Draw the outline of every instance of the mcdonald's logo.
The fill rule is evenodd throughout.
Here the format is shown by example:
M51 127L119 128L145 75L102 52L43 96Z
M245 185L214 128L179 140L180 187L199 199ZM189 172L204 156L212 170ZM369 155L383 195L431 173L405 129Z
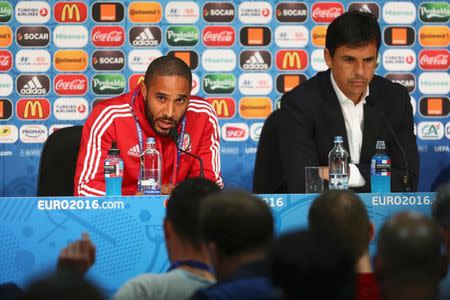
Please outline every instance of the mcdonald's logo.
M145 74L133 74L129 79L129 91L133 91L143 80L144 82Z
M86 21L87 17L88 9L86 4L82 2L57 2L54 7L54 17L57 22L64 23L82 23Z
M219 119L220 118L227 119L232 118L234 117L236 110L236 104L234 99L230 98L207 98L206 100L209 102L215 111Z
M43 99L21 99L17 102L16 106L16 110L18 118L24 120L43 120L47 119L50 115L50 103L47 99L41 98Z
M308 64L308 56L305 50L282 50L277 52L276 57L276 65L279 70L303 70L307 68Z

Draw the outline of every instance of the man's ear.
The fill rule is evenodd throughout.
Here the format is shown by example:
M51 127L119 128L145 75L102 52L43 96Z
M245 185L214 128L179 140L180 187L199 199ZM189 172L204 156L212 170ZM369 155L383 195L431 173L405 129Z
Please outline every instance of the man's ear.
M171 239L173 228L172 230L172 225L169 220L166 219L168 218L164 218L163 223L163 228L165 240L166 242Z
M145 99L147 98L147 89L146 85L144 81L142 81L141 84L141 92L143 96L144 100Z
M369 237L371 242L374 239L375 235L375 227L374 223L370 222L369 233Z
M332 60L332 58L328 49L326 47L324 50L324 57L326 65L330 68L331 68Z

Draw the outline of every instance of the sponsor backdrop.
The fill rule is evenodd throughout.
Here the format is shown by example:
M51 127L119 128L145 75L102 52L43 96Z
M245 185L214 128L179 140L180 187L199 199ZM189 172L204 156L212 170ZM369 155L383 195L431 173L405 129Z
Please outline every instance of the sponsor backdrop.
M167 54L179 57L188 63L194 74L193 93L205 97L214 107L220 119L222 146L222 168L225 184L250 189L255 155L263 122L272 111L278 108L280 96L319 71L325 70L323 50L326 27L335 17L348 10L369 10L377 15L382 28L383 42L380 50L378 74L405 85L409 89L415 117L415 126L421 159L420 191L430 191L449 174L450 148L449 98L450 80L449 70L450 7L447 2L437 1L305 2L281 1L164 1L0 1L0 196L35 195L39 160L43 144L50 134L61 127L82 124L97 101L131 90L138 84L149 63L158 56Z

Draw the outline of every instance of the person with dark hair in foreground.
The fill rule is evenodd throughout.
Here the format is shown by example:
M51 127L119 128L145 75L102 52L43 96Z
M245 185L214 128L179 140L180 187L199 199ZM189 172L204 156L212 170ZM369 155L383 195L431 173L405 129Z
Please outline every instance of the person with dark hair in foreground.
M440 187L437 191L437 195L432 207L432 216L435 222L439 225L443 242L447 257L447 269L450 263L450 182ZM439 300L446 300L450 299L450 271L448 271L446 277L441 281L439 294L440 292Z
M316 75L283 95L281 100L280 133L280 155L289 193L305 193L305 166L321 166L324 172L324 177L328 180L328 155L333 146L334 136L343 136L344 146L349 151L350 159L349 187L361 192L370 192L370 162L376 150L376 141L381 140L385 141L392 168L391 177L391 190L395 192L408 190L417 191L419 160L416 138L413 131L413 117L409 94L406 88L374 74L377 64L378 52L381 42L381 32L375 16L367 12L351 11L340 15L327 27L326 44L324 51L325 61L329 69Z
M274 230L273 219L270 209L263 200L244 191L227 191L207 197L201 210L201 217L200 230L209 252L218 282L214 285L197 291L191 299L231 299L235 300L244 299L274 299L273 290L268 278L268 272L266 262L267 251L273 239Z
M430 219L416 212L401 212L393 216L384 223L379 233L377 248L377 253L375 259L375 268L380 284L382 299L387 300L407 299L410 300L426 300L437 299L439 286L439 280L445 275L447 265L443 264L444 258L441 254L441 241L439 227Z
M103 167L103 162L114 140L116 141L121 157L124 162L124 174L122 188L122 195L136 195L138 191L138 181L141 175L140 166L141 155L146 147L145 143L148 137L155 137L156 147L162 155L162 181L161 193L170 194L174 186L186 178L200 176L200 163L192 157L182 153L177 147L198 156L202 159L204 168L204 177L223 186L220 171L220 149L217 117L211 105L202 98L191 96L192 76L190 69L181 59L170 56L156 58L149 66L144 79L132 92L104 101L97 104L84 124L74 181L74 196L105 196L105 185ZM177 130L179 137L176 145L169 133L173 129Z
M354 299L355 293L355 276L353 255L343 248L340 242L326 235L322 235L305 230L294 232L283 235L275 242L269 259L271 268L271 276L272 280L276 286L281 288L283 300L313 299L328 300L349 300Z
M356 300L376 300L380 299L380 294L378 284L373 270L369 253L369 243L373 239L375 232L374 225L370 221L365 205L357 195L350 191L327 191L314 200L309 211L308 218L309 229L316 234L334 238L351 253L355 261L355 270L357 274L356 289Z

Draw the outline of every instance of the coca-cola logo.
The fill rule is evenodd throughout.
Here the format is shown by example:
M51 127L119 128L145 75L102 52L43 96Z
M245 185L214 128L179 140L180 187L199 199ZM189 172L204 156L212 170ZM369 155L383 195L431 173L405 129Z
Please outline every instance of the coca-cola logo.
M0 50L0 71L9 71L12 67L12 53L6 50Z
M54 89L55 93L62 96L67 95L83 95L87 93L88 87L88 80L86 76L82 74L60 74L55 77L54 82Z
M230 26L206 26L203 31L203 41L206 46L213 47L226 47L234 45L236 35L234 29Z
M420 67L424 70L448 70L450 65L449 61L449 57L450 53L447 49L435 49L433 50L424 50L420 51L419 56L419 63Z
M342 3L336 2L319 2L321 3L317 3L313 4L312 9L312 18L314 22L319 23L330 23L337 17L344 13L344 7Z
M120 26L97 26L93 28L91 38L94 45L98 47L119 47L123 45L125 41L125 35L124 28Z

